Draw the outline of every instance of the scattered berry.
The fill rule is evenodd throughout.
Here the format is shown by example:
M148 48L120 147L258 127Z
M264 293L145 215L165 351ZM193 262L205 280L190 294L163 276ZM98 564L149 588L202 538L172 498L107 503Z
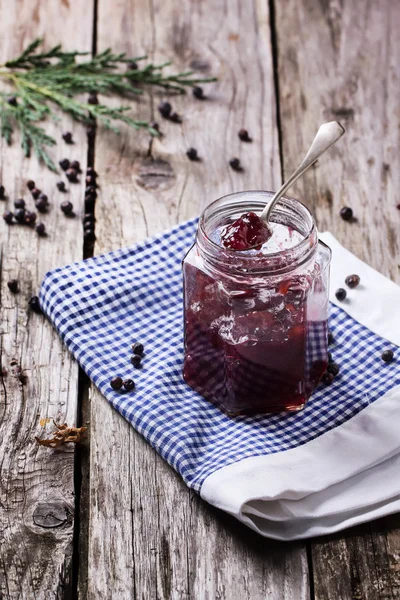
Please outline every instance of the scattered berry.
M65 182L63 181L58 181L56 185L59 191L64 192L66 191L65 184Z
M171 113L169 117L170 121L177 123L181 123L182 122L182 118L181 117L178 113L174 112L172 113Z
M37 313L41 313L42 312L41 310L38 296L34 296L29 300L28 304L31 309L32 310Z
M346 277L345 282L348 287L352 289L358 286L360 282L360 278L358 275L354 274Z
M15 209L16 208L18 209L25 208L25 201L23 199L19 199L14 202Z
M66 133L65 131L62 135L63 140L68 144L72 144L73 142L72 133L68 131Z
M138 70L138 65L135 61L133 61L129 63L128 64L127 66L128 70Z
M96 177L97 177L97 173L94 169L94 168L89 166L88 168L87 166L87 169L86 174L89 175Z
M194 148L189 148L186 153L187 157L192 161L197 161L198 159L198 154L196 149Z
M150 123L150 128L151 128L157 131L158 132L160 132L160 127L158 123L154 121Z
M96 221L95 216L91 213L89 213L84 215L83 221L84 225L86 223L93 223Z
M110 384L112 388L112 389L117 390L121 389L123 382L122 378L118 376L111 378Z
M334 381L334 375L328 371L323 374L321 379L324 384L329 385Z
M133 354L130 359L132 364L135 368L139 368L141 364L141 356L138 354Z
M27 187L29 190L33 190L35 187L35 182L33 180L29 180L27 183Z
M84 239L85 241L94 242L96 239L96 237L93 229L88 229L84 230Z
M33 226L36 221L37 217L37 213L36 213L32 211L25 211L24 220L25 221L23 221L25 225Z
M96 177L93 175L88 175L85 180L87 185L91 187L95 187L97 186L96 181Z
M35 206L39 212L43 213L47 211L48 206L48 202L46 200L42 199L38 199L35 203Z
M137 342L132 345L132 352L135 354L142 356L144 351L144 347L142 343Z
M381 357L384 362L392 362L394 358L394 354L392 350L386 350L382 353Z
M72 214L73 210L73 206L71 202L69 201L65 201L61 203L60 207L63 213L68 216Z
M353 210L349 207L343 207L340 212L340 214L341 218L345 221L351 221L353 217Z
M332 362L328 364L327 368L327 372L333 375L334 376L338 375L340 368L335 362Z
M71 168L75 170L79 173L81 172L80 163L79 161L75 160L70 163L70 168Z
M169 118L172 108L171 104L168 102L162 102L158 107L158 109L161 115L165 118Z
M66 172L66 176L71 183L75 183L78 181L78 177L77 179L78 172L73 168L68 168Z
M25 223L24 222L25 216L25 211L22 207L21 209L18 209L14 214L14 216L17 222L21 224Z
M70 165L70 161L66 158L59 162L59 164L62 170L67 171L69 169Z
M17 98L14 96L12 96L7 99L8 104L12 106L17 106Z
M44 201L47 205L48 201L48 196L46 194L42 193L41 192L38 199Z
M245 129L240 129L238 133L238 136L240 140L246 142L250 142L252 141L250 137L249 136L248 131Z
M5 198L5 189L3 185L0 185L0 200L4 200Z
M11 279L7 284L10 291L15 294L16 293L18 293L19 289L19 285L17 280L15 279Z
M91 92L89 95L88 100L88 104L92 105L96 105L100 103L99 102L96 92Z
M339 288L335 293L336 298L340 301L344 301L347 295L347 293L345 289L341 288Z
M31 191L32 196L35 200L38 199L41 193L41 190L37 188L33 188Z
M203 88L199 86L195 86L192 91L194 97L198 99L203 100L205 99Z
M3 215L3 217L4 221L8 224L11 224L13 220L14 215L13 214L13 213L9 211L5 211Z
M125 391L131 391L135 388L135 384L133 380L132 379L128 379L124 381L123 384Z
M38 235L40 236L44 236L46 232L45 225L41 222L37 224L35 228Z
M240 171L242 169L241 167L240 160L237 158L232 158L229 162L230 167L234 170L236 171Z

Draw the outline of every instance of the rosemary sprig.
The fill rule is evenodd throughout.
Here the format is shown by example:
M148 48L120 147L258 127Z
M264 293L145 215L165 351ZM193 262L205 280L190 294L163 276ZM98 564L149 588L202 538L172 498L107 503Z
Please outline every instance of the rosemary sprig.
M37 52L43 40L38 38L31 43L18 57L5 63L0 68L0 78L13 86L13 96L0 90L0 133L10 145L12 138L12 133L16 127L21 131L21 146L28 157L32 149L40 160L44 162L51 170L58 171L56 166L47 152L47 148L57 143L38 123L49 117L56 118L52 111L52 104L56 105L75 120L85 124L93 124L94 119L108 128L118 132L116 122L123 122L135 129L145 128L155 137L159 133L145 121L136 120L127 115L128 107L111 107L102 103L90 104L76 99L77 95L96 92L108 96L130 97L142 94L144 85L158 86L171 92L183 94L186 87L192 87L200 83L215 81L215 78L198 78L190 71L169 75L164 74L164 68L170 65L170 61L159 65L149 64L133 69L125 67L131 63L139 63L147 58L146 56L130 58L125 53L115 54L109 49L87 60L76 60L88 54L79 52L64 52L60 44L45 52Z

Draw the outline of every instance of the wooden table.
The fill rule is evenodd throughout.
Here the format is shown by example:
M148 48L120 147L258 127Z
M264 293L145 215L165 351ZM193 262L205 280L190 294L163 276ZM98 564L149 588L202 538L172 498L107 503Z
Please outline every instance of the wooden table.
M399 283L400 213L397 209L400 165L399 128L400 3L392 0L369 2L342 0L252 0L233 2L218 0L73 0L0 0L1 60L12 57L37 35L44 35L46 47L62 41L66 48L97 52L109 46L132 55L148 54L153 61L172 60L177 70L192 68L199 73L218 76L220 82L206 86L207 100L173 98L174 108L184 116L182 126L162 121L163 137L150 142L148 136L123 129L120 136L100 131L89 145L84 130L64 117L48 128L60 141L52 156L58 160L65 155L93 165L99 173L101 186L95 209L97 238L95 255L126 245L200 213L207 203L225 193L247 189L275 189L296 166L321 122L338 118L347 128L346 136L296 186L292 193L306 202L315 214L320 230L330 229L351 251ZM81 218L66 220L56 206L64 196L55 189L56 178L33 160L23 159L18 143L9 148L1 141L1 178L9 197L4 207L26 193L26 181L31 178L49 195L52 207L45 221L50 236L42 239L24 227L8 227L1 221L1 362L6 369L15 357L29 378L26 387L10 374L2 379L0 402L0 599L189 599L394 600L400 598L400 518L394 516L332 536L296 543L276 543L262 538L201 501L110 406L85 377L44 318L27 311L27 302L48 269L83 258L84 248ZM83 447L58 452L38 447L33 437L43 432L40 420L45 417L88 426L90 435ZM150 91L146 100L133 104L132 111L142 119L158 118L156 107L162 95ZM83 211L84 184L71 186L70 197L79 214ZM358 221L349 225L338 217L342 205L352 206ZM196 147L203 161L191 163L184 154L189 145ZM245 171L237 173L228 168L228 160L235 155L241 159ZM250 145L239 141L236 132L246 126L254 140ZM62 130L71 129L76 143L67 147L59 137ZM20 281L21 293L12 296L6 282L15 277Z

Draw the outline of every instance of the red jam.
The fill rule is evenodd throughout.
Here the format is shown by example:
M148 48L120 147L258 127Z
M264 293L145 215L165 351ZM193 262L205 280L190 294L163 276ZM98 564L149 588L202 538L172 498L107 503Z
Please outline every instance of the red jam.
M185 341L184 380L195 390L230 414L257 413L301 409L317 385L327 366L327 312L328 300L326 263L329 263L329 250L316 248L310 259L281 274L254 275L249 267L241 271L242 256L259 261L268 261L268 254L279 258L282 251L282 268L287 257L284 250L295 248L305 237L291 227L271 222L272 236L263 241L264 232L263 223L254 213L246 213L240 218L216 227L209 235L215 244L235 249L246 244L261 244L261 248L238 252L229 256L229 270L226 263L208 264L207 254L201 253L199 244L194 245L184 260L185 312Z

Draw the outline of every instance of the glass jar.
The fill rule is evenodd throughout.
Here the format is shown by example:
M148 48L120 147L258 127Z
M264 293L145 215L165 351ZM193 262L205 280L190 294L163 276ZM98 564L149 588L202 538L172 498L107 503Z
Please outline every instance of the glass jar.
M303 204L293 198L283 198L272 212L272 220L298 232L300 241L292 247L266 254L257 250L239 251L225 248L215 242L215 231L229 220L250 211L260 214L265 205L273 196L272 192L252 191L228 195L210 204L200 218L196 240L183 262L184 288L184 329L185 351L183 377L190 386L208 400L218 405L229 414L242 414L301 410L327 368L327 332L330 249L318 239L318 234L312 215Z

